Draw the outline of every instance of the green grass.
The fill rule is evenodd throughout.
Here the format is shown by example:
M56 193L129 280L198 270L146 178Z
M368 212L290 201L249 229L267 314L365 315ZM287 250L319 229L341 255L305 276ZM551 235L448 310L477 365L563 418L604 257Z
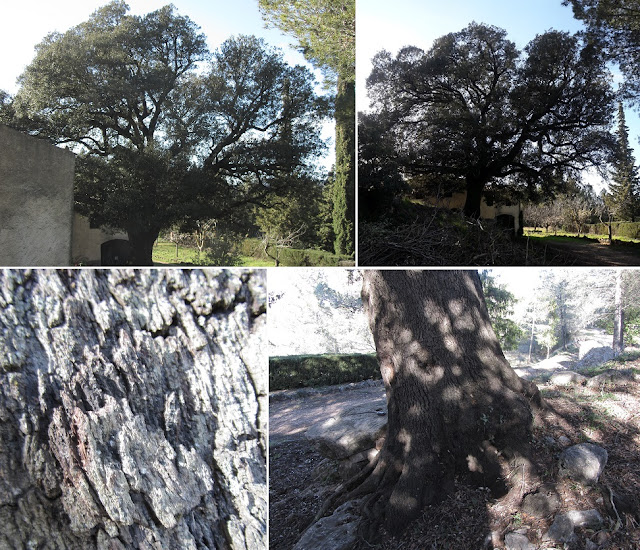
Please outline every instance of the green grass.
M303 355L270 357L269 362L269 385L270 391L288 389L334 385L361 381L369 379L380 379L379 365L375 354L352 354L334 355L326 354L324 355Z
M197 265L197 250L193 248L185 246L178 246L178 255L176 258L176 249L175 244L168 242L157 241L153 248L153 262L157 263L177 265L183 264L190 265Z
M338 256L327 251L311 249L283 249L280 253L280 266L335 266L351 262L354 258L347 256ZM199 265L207 265L206 252L203 252L199 262L196 248L183 245L179 245L177 258L175 244L159 240L153 247L153 260L155 264L192 266ZM271 267L275 265L273 260L267 257L264 253L259 239L245 239L241 246L240 262L237 266L246 267Z
M576 242L576 238L582 241L598 241L601 239L608 239L608 235L602 234L583 234L579 235L575 232L557 231L550 231L548 232L544 229L538 229L534 231L534 228L530 227L524 227L524 236L530 237L539 240L561 242ZM638 244L640 240L622 236L614 236L614 241L619 242Z

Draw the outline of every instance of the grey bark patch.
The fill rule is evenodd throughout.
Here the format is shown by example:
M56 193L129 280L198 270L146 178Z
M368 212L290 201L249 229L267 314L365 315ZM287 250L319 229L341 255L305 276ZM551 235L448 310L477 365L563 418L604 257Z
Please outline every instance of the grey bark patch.
M86 270L82 271L0 271L0 547L40 547L55 550L135 548L192 549L266 549L266 391L267 359L265 353L265 279L262 271L242 270Z
M560 457L559 474L589 484L596 484L603 471L608 459L608 454L605 449L596 445L589 443L583 443L571 446L564 450Z

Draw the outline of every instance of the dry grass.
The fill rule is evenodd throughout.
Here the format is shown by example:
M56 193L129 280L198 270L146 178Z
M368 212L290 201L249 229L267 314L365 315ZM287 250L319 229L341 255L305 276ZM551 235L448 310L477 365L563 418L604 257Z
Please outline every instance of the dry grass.
M552 253L544 247L529 245L526 239L515 240L508 231L498 227L493 221L473 220L456 213L413 205L403 215L397 214L391 219L378 222L359 222L358 263L365 266L449 266L540 265L573 265L574 261L570 255ZM398 223L398 218L403 218L402 223Z

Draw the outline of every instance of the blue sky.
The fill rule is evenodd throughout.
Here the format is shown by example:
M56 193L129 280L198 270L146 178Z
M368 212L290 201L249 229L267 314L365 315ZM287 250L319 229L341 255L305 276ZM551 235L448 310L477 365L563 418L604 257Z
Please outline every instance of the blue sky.
M386 0L360 0L357 5L357 68L358 110L366 110L368 106L365 81L371 70L371 59L379 50L386 49L395 55L402 46L411 45L427 50L431 47L433 40L445 34L463 29L472 21L489 24L506 29L508 37L521 49L537 35L551 29L575 32L583 28L582 23L574 20L571 8L563 6L561 0L485 0L481 1L465 0L395 0L391 3ZM626 120L630 130L630 144L634 147L636 160L640 162L640 117L630 109L626 109ZM588 178L596 188L599 184L594 179Z
M4 52L0 70L0 89L14 94L17 90L16 80L33 58L35 46L50 32L63 32L88 19L96 9L108 3L108 0L17 0L4 3L0 23L0 51ZM196 23L207 37L209 49L214 50L231 35L250 34L262 37L270 44L282 48L287 62L291 64L302 64L313 70L300 53L291 45L295 42L294 38L283 34L276 29L266 29L258 7L258 0L127 0L131 13L140 15L146 14L172 2L179 14L187 16ZM333 143L333 124L330 120L325 126L323 137L331 140L323 166L330 167L334 160ZM321 84L323 75L315 70L317 81ZM319 86L319 92L324 92Z

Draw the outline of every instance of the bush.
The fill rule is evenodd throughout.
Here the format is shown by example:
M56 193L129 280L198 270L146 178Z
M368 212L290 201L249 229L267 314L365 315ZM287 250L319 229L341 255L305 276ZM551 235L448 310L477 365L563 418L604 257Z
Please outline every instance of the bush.
M205 248L206 264L214 266L234 266L241 264L241 259L239 251L238 241L241 237L237 233L223 231L219 231L212 234L206 241Z
M325 250L311 249L282 248L280 251L280 265L285 266L338 266L345 262L353 261L353 257L343 255L339 256ZM265 255L261 239L255 238L246 238L241 245L240 254L262 260L269 260L269 258Z
M636 239L640 239L640 222L612 222L612 232L614 237L624 237ZM604 223L599 223L595 224L590 224L585 226L585 232L598 235L608 235L608 224Z
M271 357L269 361L269 383L270 391L306 387L314 387L341 384L381 378L378 361L375 354L346 354L342 355L304 355Z

